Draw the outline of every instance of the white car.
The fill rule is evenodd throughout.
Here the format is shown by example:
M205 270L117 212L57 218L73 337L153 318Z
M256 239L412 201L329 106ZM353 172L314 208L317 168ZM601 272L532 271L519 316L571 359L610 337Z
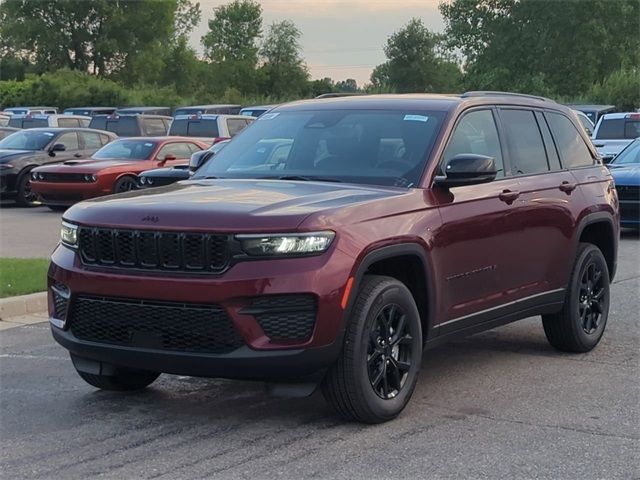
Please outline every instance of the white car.
M628 112L626 113L615 113L607 114L601 117L596 126L592 139L595 146L606 164L610 161L636 138L640 137L640 113L634 112Z
M67 128L88 127L92 117L76 115L56 114L29 114L23 115L17 114L11 116L8 122L8 126L21 129L55 127Z
M57 114L58 112L57 108L53 107L41 106L37 106L33 107L12 107L4 109L3 113L10 115L15 115L38 114Z
M232 138L254 121L254 117L239 115L226 115L194 114L192 115L176 115L171 124L167 135L171 136L197 137L202 139L209 140L214 143L223 139Z

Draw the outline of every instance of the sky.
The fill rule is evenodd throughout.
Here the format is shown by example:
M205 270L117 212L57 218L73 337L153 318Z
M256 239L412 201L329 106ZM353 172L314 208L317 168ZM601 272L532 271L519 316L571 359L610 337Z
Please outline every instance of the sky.
M438 10L439 0L258 0L263 9L263 33L273 21L292 20L302 32L301 44L303 58L306 60L312 79L330 77L337 81L353 78L361 85L368 82L373 68L386 60L382 49L388 37L401 28L413 17L420 18L429 29L439 32L444 29L443 19ZM229 2L229 0L199 0L202 12L201 24L191 33L191 45L202 53L200 38L208 31L207 20L213 17L213 8Z

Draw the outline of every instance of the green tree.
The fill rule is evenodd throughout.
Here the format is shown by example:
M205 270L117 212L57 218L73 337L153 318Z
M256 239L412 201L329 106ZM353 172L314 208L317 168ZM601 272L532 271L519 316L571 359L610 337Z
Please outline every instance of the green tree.
M384 49L388 61L375 69L371 77L372 85L376 88L383 89L388 88L399 93L416 92L447 92L457 90L459 85L460 71L456 64L441 55L440 50L441 38L427 29L421 20L414 18L402 29L390 36Z
M208 21L209 30L202 38L202 43L205 49L205 56L215 62L231 61L236 62L244 62L255 65L257 61L258 47L258 40L262 32L262 8L255 0L235 0L228 4L214 8L214 18Z
M321 79L317 79L310 82L310 95L313 97L328 93L337 93L338 91L332 79L328 77Z
M355 79L350 78L343 81L338 81L335 85L338 91L346 93L355 93L359 91L357 83Z
M465 83L472 88L493 89L573 96L585 94L595 82L600 82L610 73L624 67L630 68L640 64L640 36L639 32L640 2L636 0L456 0L439 5L445 21L449 47L457 49L465 56Z
M174 20L180 0L91 0L5 0L0 5L0 47L3 52L14 52L14 55L34 63L37 71L41 72L67 68L104 75L124 69L130 76L135 58L159 44L166 44L173 34Z
M285 20L271 24L259 54L265 59L260 71L266 93L279 98L296 95L300 96L308 91L308 72L300 53L299 41L301 34L299 30L293 22Z

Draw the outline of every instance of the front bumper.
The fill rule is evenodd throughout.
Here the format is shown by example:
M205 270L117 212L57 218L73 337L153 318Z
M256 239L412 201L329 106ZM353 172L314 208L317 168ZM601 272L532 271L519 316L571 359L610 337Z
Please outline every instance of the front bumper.
M84 200L106 195L111 194L111 186L104 186L99 182L90 183L92 182L80 183L82 182L55 183L32 181L31 184L32 191L38 195L42 202L48 205L59 206L69 206Z
M117 345L77 338L69 324L72 318L64 324L57 317L53 292L49 290L49 307L53 335L56 341L76 356L118 366L185 375L249 379L282 380L307 377L324 370L334 362L341 349L344 330L344 312L340 303L353 260L337 249L331 249L323 255L304 258L238 262L222 275L179 275L172 273L122 272L117 269L93 268L82 265L75 252L60 245L53 253L49 273L49 285L63 284L71 293L68 309L73 308L74 298L87 297L113 299L128 299L139 302L165 302L216 306L222 307L242 340L242 345L230 352L220 353L169 350L157 347ZM255 315L247 310L253 299L291 294L312 295L317 298L317 310L314 327L310 336L301 340L273 339L268 336Z

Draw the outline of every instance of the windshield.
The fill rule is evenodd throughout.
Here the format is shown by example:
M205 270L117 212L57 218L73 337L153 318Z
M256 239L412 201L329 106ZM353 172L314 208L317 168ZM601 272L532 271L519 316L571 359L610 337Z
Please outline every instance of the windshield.
M114 141L106 145L96 152L92 158L100 160L103 159L112 159L116 158L120 159L141 160L146 160L150 158L156 146L156 143L146 140L141 140L124 139Z
M444 116L443 112L376 110L335 110L331 111L310 111L274 112L264 114L216 156L214 161L209 162L192 178L262 178L331 181L379 185L414 186L418 183Z
M617 165L636 164L640 164L640 140L637 140L632 143L615 158L612 164Z
M21 132L18 132L0 141L0 149L21 150L43 150L51 141L55 135L53 132L43 131L25 131Z

